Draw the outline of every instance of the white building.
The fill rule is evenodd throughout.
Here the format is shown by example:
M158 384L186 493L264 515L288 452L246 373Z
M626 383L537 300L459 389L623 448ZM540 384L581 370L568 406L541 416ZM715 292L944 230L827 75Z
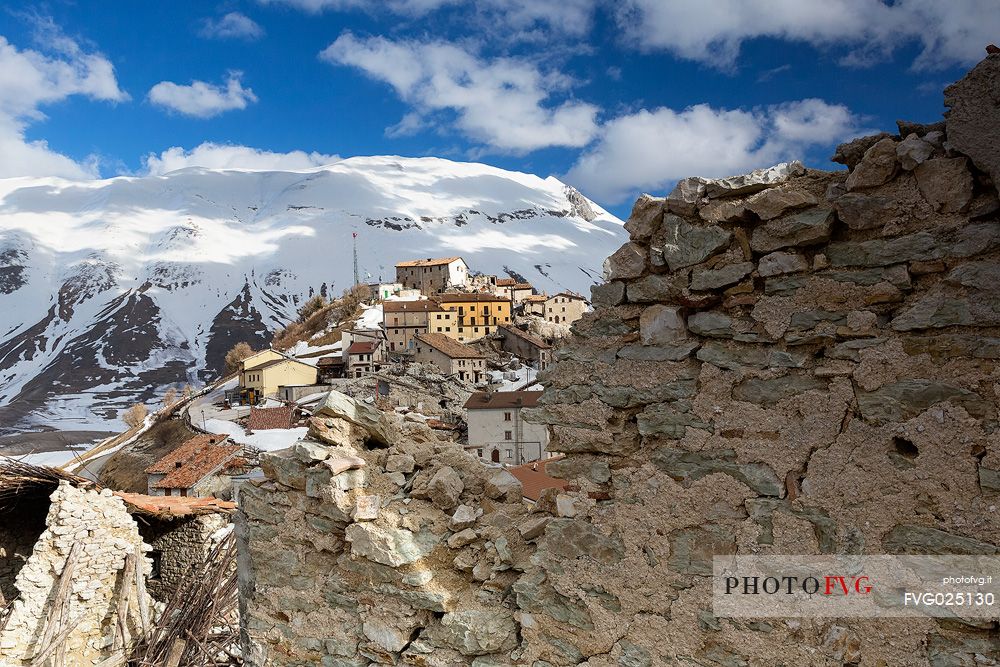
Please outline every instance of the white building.
M528 423L522 417L522 409L536 407L542 391L516 391L512 392L474 392L466 403L468 430L468 441L467 450L485 460L503 464L518 465L547 458L548 430L545 425Z

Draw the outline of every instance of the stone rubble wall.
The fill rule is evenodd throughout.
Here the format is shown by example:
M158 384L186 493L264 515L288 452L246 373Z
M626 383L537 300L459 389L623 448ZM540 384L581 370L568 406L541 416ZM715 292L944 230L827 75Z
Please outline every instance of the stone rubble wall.
M215 543L212 537L229 524L229 516L222 514L207 514L192 517L175 519L149 529L139 529L150 548L150 555L159 552L160 556L159 577L147 580L147 587L150 594L159 601L165 601L172 595L189 572L198 571L204 564Z
M990 665L1000 660L997 622L968 624L930 620L792 619L734 620L714 617L710 603L713 554L999 553L1000 445L997 417L1000 388L1000 204L994 184L997 140L999 57L993 55L947 92L952 114L945 125L900 124L901 133L859 139L837 150L849 172L818 172L793 163L721 180L686 179L666 198L641 197L626 226L632 238L608 260L608 282L592 291L595 310L577 323L555 366L542 376L547 390L531 418L551 426L551 449L568 455L547 465L548 472L572 480L569 491L547 491L534 506L521 502L521 488L507 471L486 467L424 427L333 393L311 424L310 441L262 457L267 480L240 489L241 614L249 665L364 665L587 667L838 665Z
M608 259L608 283L593 289L594 312L576 325L574 339L557 354L558 363L543 379L547 391L533 417L552 427L551 449L569 454L548 471L577 480L576 517L562 529L581 536L567 538L550 523L536 556L546 581L575 611L560 616L546 609L523 634L545 665L886 665L996 665L1000 659L997 625L926 620L794 619L730 620L712 616L711 571L714 554L1000 554L1000 435L997 422L1000 382L1000 206L986 165L997 165L999 56L991 56L945 94L953 109L946 122L930 126L901 124L901 134L862 138L841 147L835 158L849 165L849 172L817 172L793 163L723 180L686 179L667 198L640 197L626 226L631 240ZM966 131L973 120L988 137Z
M6 627L0 638L0 665L29 665L36 650L60 575L74 544L82 542L83 546L73 573L67 618L81 620L66 641L66 656L72 656L72 664L87 664L109 656L116 610L114 598L127 555L145 548L136 525L121 499L112 495L110 490L96 491L77 488L63 481L53 493L44 531L38 539L29 558L16 576L15 586L19 593ZM149 562L144 557L139 563L144 576L148 574ZM131 617L139 618L137 608ZM132 594L133 605L138 603Z

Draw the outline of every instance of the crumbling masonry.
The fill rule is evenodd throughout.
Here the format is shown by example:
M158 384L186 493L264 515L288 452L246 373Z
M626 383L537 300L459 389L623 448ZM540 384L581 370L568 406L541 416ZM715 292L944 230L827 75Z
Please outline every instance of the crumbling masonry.
M946 92L948 121L930 126L900 123L900 134L861 138L837 150L849 172L818 172L793 163L723 180L686 179L665 199L642 196L626 226L632 239L610 257L607 283L593 290L594 311L578 323L556 366L545 375L546 393L533 418L552 426L552 449L568 455L547 470L573 481L572 489L524 506L516 483L503 471L487 469L424 428L334 396L313 424L313 442L267 458L268 481L243 489L246 641L254 664L349 666L377 664L569 666L980 665L1000 662L997 624L926 620L731 620L712 615L710 575L712 554L999 553L1000 438L997 419L1000 337L1000 56L992 55Z

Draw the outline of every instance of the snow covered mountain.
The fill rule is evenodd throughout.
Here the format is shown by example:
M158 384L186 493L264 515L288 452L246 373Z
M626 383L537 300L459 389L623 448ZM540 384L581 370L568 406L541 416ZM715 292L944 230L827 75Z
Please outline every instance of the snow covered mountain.
M325 167L292 172L186 169L162 175L79 182L52 178L0 179L0 434L42 426L66 430L108 427L120 409L137 400L152 400L168 384L203 381L215 376L229 347L242 339L260 348L270 340L270 331L293 320L298 305L317 291L337 295L353 282L352 233L356 231L362 281L394 280L394 263L408 258L462 255L474 271L528 279L540 290L570 289L584 293L599 279L602 260L625 240L622 222L556 179L433 158L370 157L348 159Z

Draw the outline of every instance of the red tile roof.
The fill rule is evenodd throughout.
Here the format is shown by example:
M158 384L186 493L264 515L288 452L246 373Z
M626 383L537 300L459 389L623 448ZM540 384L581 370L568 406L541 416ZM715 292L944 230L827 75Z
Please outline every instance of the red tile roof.
M294 417L294 408L290 406L282 406L271 408L263 408L251 407L250 413L247 424L247 428L253 431L276 429L287 429L292 428Z
M243 448L238 445L225 445L226 436L204 434L190 439L146 470L150 474L163 474L167 476L152 486L156 488L191 488L208 475L214 472L227 461L237 455Z
M509 298L505 296L500 296L490 293L442 293L434 296L434 299L440 303L485 302L510 302Z
M552 477L545 474L546 463L563 458L559 456L509 468L509 470L522 484L524 497L534 502L538 500L545 489L552 488L566 489L569 485L568 481Z
M513 286L517 283L514 279L510 278L503 279L497 279L496 284L498 286Z
M347 351L349 355L358 354L368 354L374 352L374 351L378 344L377 342L355 342L349 347Z
M414 337L419 341L424 343L436 349L450 358L455 359L483 358L483 355L476 350L445 335L440 333L419 333Z
M113 494L123 499L130 513L148 514L164 518L175 518L198 515L219 513L232 514L236 508L236 503L225 501L210 497L153 496L117 491Z
M421 300L417 301L391 301L383 302L383 313L394 312L403 312L410 311L417 312L438 311L442 310L440 304L429 300Z
M519 391L501 392L474 392L463 406L467 409L495 409L525 407L535 407L543 392L539 391Z
M463 259L461 257L455 256L454 257L438 258L431 258L405 261L396 263L395 267L414 267L433 266L445 264L449 264L454 261Z

